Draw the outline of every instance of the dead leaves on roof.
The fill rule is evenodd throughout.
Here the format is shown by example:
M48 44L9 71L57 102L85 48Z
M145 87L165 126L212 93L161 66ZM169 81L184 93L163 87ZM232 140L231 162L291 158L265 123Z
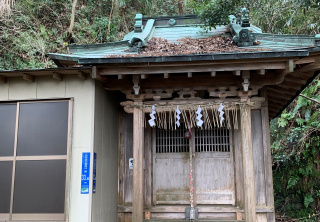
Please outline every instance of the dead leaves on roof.
M238 48L233 42L231 38L222 37L218 36L213 36L208 38L200 39L185 38L179 39L177 43L172 43L165 39L161 38L157 38L153 37L150 41L147 42L147 46L140 51L138 55L137 54L115 55L105 56L108 57L127 57L150 56L168 56L177 55L200 54L222 53L231 52L236 52L255 51L259 50L257 48L251 49L245 48Z
M216 53L236 51L242 51L237 46L232 43L232 39L214 36L209 38L201 39L184 38L177 40L181 43L171 43L167 40L162 38L153 38L147 43L147 47L142 50L140 54L147 56L155 55L162 56L172 55L195 54L199 54Z

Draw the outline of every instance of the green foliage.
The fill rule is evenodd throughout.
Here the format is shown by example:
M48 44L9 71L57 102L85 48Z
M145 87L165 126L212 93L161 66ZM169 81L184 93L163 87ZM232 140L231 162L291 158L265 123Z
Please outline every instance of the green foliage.
M199 14L200 19L203 21L205 30L211 30L212 26L214 28L219 25L228 25L229 23L229 15L234 14L238 14L240 7L245 5L245 1L241 0L217 0L213 1L209 0L205 0L203 1L190 1L189 6L194 9L193 10L194 13Z
M320 210L320 152L319 148L320 142L320 113L319 111L320 105L303 97L298 97L282 114L280 117L271 121L271 144L274 163L274 168L273 172L274 178L275 203L277 211L282 214L288 215L294 218L304 218L303 221L319 221L317 214L312 218L308 218L309 215L312 215ZM303 94L316 100L320 100L320 77L318 77L310 86L303 91Z
M251 23L261 28L264 32L288 34L316 34L320 32L320 28L319 24L320 16L319 12L320 6L319 0L242 0L217 0L213 1L205 0L200 1L196 0L191 0L189 6L193 8L192 12L200 15L200 17L205 23L204 28L207 30L218 25L225 25L229 23L228 16L232 14L238 17L241 8L245 6L250 10Z
M54 63L45 55L48 53L67 53L67 45L71 43L86 44L102 43L121 40L125 34L133 29L135 13L141 13L146 16L174 15L178 14L178 5L176 0L157 0L153 1L143 0L79 0L77 5L73 30L73 34L71 38L66 35L70 24L72 1L55 0L51 1L47 0L20 0L15 2L10 16L0 18L0 70L13 69L36 68L44 68L55 67Z

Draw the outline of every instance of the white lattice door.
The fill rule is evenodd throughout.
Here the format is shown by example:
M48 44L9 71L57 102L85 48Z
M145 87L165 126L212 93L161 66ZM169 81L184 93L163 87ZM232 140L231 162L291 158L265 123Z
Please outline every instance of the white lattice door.
M195 204L235 204L235 193L234 178L233 159L231 147L231 138L229 134L229 130L222 128L216 128L207 130L193 129L193 147L194 155L193 159L195 199ZM190 204L190 194L189 149L189 141L184 138L185 128L181 127L180 129L174 130L170 130L156 129L154 135L153 170L153 204Z

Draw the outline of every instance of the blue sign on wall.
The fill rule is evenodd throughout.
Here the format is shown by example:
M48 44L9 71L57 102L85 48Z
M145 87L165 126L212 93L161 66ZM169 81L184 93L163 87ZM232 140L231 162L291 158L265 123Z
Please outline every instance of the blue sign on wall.
M83 152L82 155L82 164L81 181L81 194L89 194L89 190L90 168L90 152Z
M93 188L93 193L96 193L96 159L97 155L98 154L94 153L94 157L93 170L93 187L92 190Z

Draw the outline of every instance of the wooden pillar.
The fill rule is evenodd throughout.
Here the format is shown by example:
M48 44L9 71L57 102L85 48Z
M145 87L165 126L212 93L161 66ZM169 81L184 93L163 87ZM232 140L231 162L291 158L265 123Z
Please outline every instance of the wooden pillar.
M273 184L272 165L272 161L270 143L270 132L269 119L268 108L267 95L267 91L266 87L263 87L260 91L260 95L266 99L263 103L261 109L262 125L263 135L264 157L265 168L266 188L266 205L273 208L274 210L274 199ZM275 222L275 212L268 212L267 214L268 222Z
M143 188L144 182L143 184L144 178L143 160L144 148L144 133L143 120L144 114L142 108L138 106L143 103L135 102L135 106L133 112L133 201L133 205L132 222L143 222Z
M250 105L242 105L240 109L241 119L241 135L242 143L243 165L243 169L244 191L244 198L245 222L256 222L256 206L255 197L254 178L254 174L253 155L252 146L251 123L251 109Z

